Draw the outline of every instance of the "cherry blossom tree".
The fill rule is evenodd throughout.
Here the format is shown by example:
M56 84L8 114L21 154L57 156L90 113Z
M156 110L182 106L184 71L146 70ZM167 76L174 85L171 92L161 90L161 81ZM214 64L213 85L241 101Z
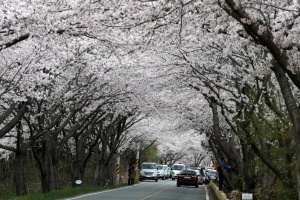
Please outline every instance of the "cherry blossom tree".
M278 48L288 52L292 55L297 55L297 51L291 52L284 43L283 48L274 46L272 41L274 37L269 37L271 32L275 31L276 36L280 31L275 28L268 30L268 26L263 27L263 23L256 18L266 12L268 16L264 16L263 20L271 18L270 22L265 20L265 24L277 23L277 20L282 17L281 13L287 13L298 12L294 10L283 8L290 5L293 9L293 3L282 2L277 5L256 3L251 4L252 7L243 8L243 2L237 4L233 1L174 1L170 4L161 2L152 3L153 11L151 18L156 24L148 29L153 31L149 43L156 47L156 51L162 53L169 52L174 55L174 51L179 50L184 58L188 53L206 51L205 53L215 53L215 50L221 51L224 55L199 57L194 55L189 57L188 62L188 66L194 67L195 63L199 66L209 67L214 66L213 68L225 66L220 74L214 74L210 73L206 83L212 83L214 79L210 79L213 75L219 82L224 75L225 68L225 76L232 73L231 69L235 66L241 67L241 60L246 58L251 62L245 65L253 66L254 57L260 55L259 62L255 63L257 69L263 74L269 71L265 66L270 66L277 76L277 80L281 88L282 94L287 95L288 93L292 94L289 86L280 78L283 74L278 67L282 66L297 87L297 73L293 74L294 70L287 70L287 63L280 54ZM297 14L290 18L289 29L297 32L297 22ZM290 111L292 118L296 119L297 112L291 112L291 110L297 110L294 103L287 100L292 98L285 96L286 101L291 103L288 107ZM248 53L237 60L236 48ZM236 70L237 73L244 75L253 73L247 69L243 71ZM268 15L268 14L274 11L279 11L280 15ZM248 101L241 92L241 101ZM284 38L281 40L280 36L273 40L277 40L288 42ZM181 65L180 61L176 60L173 65ZM255 13L253 16L248 15L247 11ZM155 40L154 37L159 38L164 38L164 40ZM208 86L212 89L217 85L215 84ZM235 21L228 15L232 15L237 21ZM249 43L254 48L248 48ZM227 14L220 9L220 7L227 12ZM226 84L221 82L219 86ZM297 127L297 121L293 124ZM200 22L200 27L196 21ZM150 2L147 6L151 7ZM145 23L148 20L143 19ZM240 76L242 78L247 81L245 78ZM140 26L144 29L146 27ZM293 39L293 32L291 36ZM207 97L211 96L209 93ZM263 12L257 12L263 10Z
M59 156L60 151L69 144L69 152L78 152L79 148L74 151L70 147L75 144L81 144L81 148L93 138L99 139L98 143L91 144L90 152L96 152L93 147L101 147L108 163L116 148L123 149L133 141L157 141L159 155L166 157L172 154L182 156L181 152L189 150L191 155L196 151L202 151L199 142L206 141L202 136L206 135L216 158L223 154L227 155L250 185L254 172L247 167L258 157L283 183L288 183L281 177L292 177L284 167L293 163L293 154L285 153L286 165L282 168L277 168L270 158L276 158L264 150L271 143L277 144L269 147L276 151L279 147L290 148L283 142L289 142L296 147L297 190L300 191L299 142L299 110L297 104L299 85L298 69L299 39L299 5L297 1L285 1L275 2L220 0L172 0L143 1L113 0L94 1L88 0L64 1L56 2L41 0L25 2L18 0L6 0L0 12L1 25L0 40L1 86L0 90L1 112L0 137L14 136L10 142L17 141L19 146L0 144L3 149L23 154L29 146L41 143L46 154L41 162L41 174L50 173L55 174L56 162L49 157L49 151ZM278 133L278 124L291 122L294 130L294 140L289 140L288 136ZM144 119L127 132L123 123L128 116L138 116ZM53 175L45 179L44 192L58 187L57 178ZM276 138L257 135L264 123ZM113 128L97 132L100 128L94 123L98 120L106 127ZM19 194L23 194L25 190L21 179ZM51 161L54 167L50 169L43 169ZM107 136L112 134L120 138L116 141ZM280 127L283 131L288 131L291 127ZM91 154L78 155L88 159ZM201 133L194 138L193 132ZM73 178L82 178L78 173ZM150 122L143 126L144 121Z
M99 35L100 22L96 24L89 23L92 18L87 10L92 9L103 9L94 4L87 4L80 9L81 1L71 3L54 3L42 1L33 2L8 1L1 14L6 15L3 19L1 49L1 63L3 67L3 86L2 99L7 102L3 109L3 127L2 137L9 132L20 120L24 115L30 103L30 109L26 117L28 130L18 137L28 140L22 151L26 152L27 148L34 143L41 143L44 154L39 162L41 171L43 190L45 192L59 187L57 178L57 159L64 144L81 126L85 127L84 121L90 119L92 115L103 103L114 105L116 107L107 106L107 110L111 109L119 115L125 115L133 111L129 101L124 101L124 95L132 91L124 76L113 82L114 78L118 72L112 69L123 65L120 61L123 50L115 48L123 45L116 36L111 37L117 43L113 44L106 37L110 31L106 29ZM14 117L9 117L17 103L24 106L19 108L18 114ZM76 16L87 17L82 24ZM71 130L65 135L61 134L67 126ZM17 194L24 194L25 189L18 189ZM72 119L76 121L71 128ZM13 150L9 147L1 146L6 149ZM86 31L91 27L94 31ZM100 17L94 12L95 17ZM7 69L11 69L7 75ZM18 165L21 169L23 165ZM22 126L27 125L23 122ZM59 148L55 149L57 144Z

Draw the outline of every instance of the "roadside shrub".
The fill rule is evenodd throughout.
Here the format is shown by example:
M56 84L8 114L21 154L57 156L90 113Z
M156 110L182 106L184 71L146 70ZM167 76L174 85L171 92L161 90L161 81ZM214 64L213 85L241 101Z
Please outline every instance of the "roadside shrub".
M271 197L272 195L271 199L278 200L287 200L298 199L298 195L297 191L296 184L292 187L288 187L284 186L280 183L276 185L274 185L274 190L272 192Z
M14 196L15 196L15 187L14 183L1 183L0 186L0 199L9 199L9 197Z
M236 190L243 191L243 184L244 180L242 176L240 175L238 175L234 177L233 180L233 188Z

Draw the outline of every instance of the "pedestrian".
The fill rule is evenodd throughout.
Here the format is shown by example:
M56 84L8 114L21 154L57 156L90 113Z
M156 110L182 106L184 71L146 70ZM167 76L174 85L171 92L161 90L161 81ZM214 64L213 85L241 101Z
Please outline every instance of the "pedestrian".
M133 186L134 184L134 182L136 174L135 168L136 167L132 166L130 172L129 181L130 179L130 185Z
M203 172L204 168L202 166L200 169L200 173L203 177L204 175L204 170Z
M224 179L224 175L223 171L224 169L226 170L230 168L230 166L226 163L224 158L222 156L221 159L221 164L223 165L219 166L218 166L217 170L219 174L219 179L218 177L219 181L219 190L222 190L222 187Z

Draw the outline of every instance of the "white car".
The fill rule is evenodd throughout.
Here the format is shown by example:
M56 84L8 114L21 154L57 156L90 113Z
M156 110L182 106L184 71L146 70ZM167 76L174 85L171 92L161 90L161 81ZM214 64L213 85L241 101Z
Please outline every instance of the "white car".
M216 170L212 167L205 167L206 172L207 171L211 171Z
M147 162L143 162L141 166L140 173L140 181L147 180L145 179L150 180L155 180L156 182L158 181L158 177L157 164L155 163Z
M158 174L158 178L162 178L162 180L166 180L164 179L168 178L168 170L167 172L168 166L166 165L157 165Z
M185 165L180 163L181 164L174 164L171 169L172 169L172 180L175 180L176 179L178 175L181 171L186 169L186 166Z

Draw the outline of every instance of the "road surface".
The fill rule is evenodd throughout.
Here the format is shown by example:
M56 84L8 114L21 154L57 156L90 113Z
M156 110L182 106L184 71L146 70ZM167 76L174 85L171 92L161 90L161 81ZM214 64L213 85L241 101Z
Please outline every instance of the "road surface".
M185 186L177 187L176 182L169 179L166 180L159 180L158 182L152 181L144 181L139 184L135 184L134 186L130 186L111 190L103 191L95 193L91 193L75 197L69 198L66 200L128 200L175 200L179 199L184 200L215 200L215 199L208 190L206 185L199 185L199 188L195 188L194 186Z

